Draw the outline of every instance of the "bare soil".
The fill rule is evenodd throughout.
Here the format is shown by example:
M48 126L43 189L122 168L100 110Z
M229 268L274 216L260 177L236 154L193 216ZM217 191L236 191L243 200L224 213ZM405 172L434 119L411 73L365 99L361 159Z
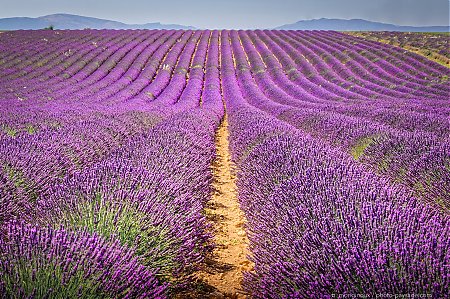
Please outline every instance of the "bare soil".
M205 263L203 269L196 274L197 280L195 291L188 294L180 294L182 298L248 298L242 289L243 271L251 271L254 265L247 259L248 249L248 240L244 229L245 223L245 218L243 213L240 208L237 196L236 179L234 172L234 166L232 162L229 150L227 117L225 117L216 134L216 160L213 164L214 182L213 181L214 192L211 199L205 209L205 214L213 227L214 239L216 246L212 256Z

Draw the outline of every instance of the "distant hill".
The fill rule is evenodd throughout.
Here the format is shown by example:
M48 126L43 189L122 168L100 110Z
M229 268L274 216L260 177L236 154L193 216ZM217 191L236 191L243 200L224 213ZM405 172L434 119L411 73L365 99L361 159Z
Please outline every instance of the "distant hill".
M449 26L422 26L418 27L412 26L403 26L369 21L361 19L352 19L348 20L342 19L334 19L320 18L322 19L305 20L299 21L295 23L283 25L274 29L283 30L324 30L347 31L391 31L414 32L449 32Z
M162 24L158 22L154 23L138 24L126 24L121 22L103 19L67 14L54 14L35 18L24 17L0 18L0 30L38 29L42 29L51 25L56 29L83 29L87 28L96 29L194 29L193 27L174 24Z

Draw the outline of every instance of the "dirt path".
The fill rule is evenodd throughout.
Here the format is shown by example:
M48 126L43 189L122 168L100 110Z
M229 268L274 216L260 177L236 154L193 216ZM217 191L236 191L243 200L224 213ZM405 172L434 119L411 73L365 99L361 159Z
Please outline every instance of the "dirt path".
M251 270L252 265L246 257L248 253L247 248L248 240L244 228L245 219L238 202L234 171L229 150L227 117L225 117L217 132L216 139L216 160L213 166L214 180L213 184L215 191L205 210L207 216L214 228L215 237L214 240L218 247L214 251L212 259L207 262L205 269L198 274L198 277L206 284L214 289L207 298L246 298L242 290L241 284L243 276L242 272Z
M212 166L214 179L213 183L214 191L211 199L205 207L205 214L212 227L216 247L211 257L207 258L201 271L196 273L197 280L194 286L190 291L177 294L176 299L206 298L210 299L223 298L248 298L242 289L243 272L253 270L253 265L247 258L248 251L247 247L248 241L244 228L245 220L244 214L240 209L237 196L236 180L229 150L227 115L224 119L216 133L216 159Z

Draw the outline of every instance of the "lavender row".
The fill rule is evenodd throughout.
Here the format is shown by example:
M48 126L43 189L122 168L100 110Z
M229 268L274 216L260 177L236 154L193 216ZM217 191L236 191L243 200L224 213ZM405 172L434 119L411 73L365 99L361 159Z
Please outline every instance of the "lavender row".
M94 64L88 64L94 57L96 60L96 68L105 59L132 40L130 37L126 38L122 35L110 34L101 38L97 37L93 42L86 42L70 39L64 43L55 47L52 42L48 42L39 48L40 52L47 56L41 59L36 59L36 55L31 54L29 55L25 52L26 61L29 63L35 59L37 60L29 74L24 74L13 82L17 84L30 83L34 83L38 82L45 83L50 79L50 83L56 80L60 81L66 79L61 73L64 69L70 70L78 67L89 67L93 69ZM32 84L30 87L35 88L41 88ZM54 59L48 59L49 56Z
M97 281L85 290L89 296L131 297L165 295L174 288L182 288L212 247L208 227L202 214L203 207L210 195L211 175L210 166L214 157L214 132L224 112L219 91L210 87L218 81L218 32L196 32L189 43L178 42L170 51L170 44L164 44L165 51L160 52L165 62L170 63L169 71L162 69L157 74L166 76L162 92L152 101L124 93L97 97L93 95L66 100L62 97L43 106L51 112L43 110L33 117L37 130L32 132L21 130L8 129L2 140L4 166L1 173L2 208L0 214L2 236L8 241L14 234L25 236L27 230L13 231L14 218L39 224L38 231L58 232L61 225L71 234L81 234L104 240L106 249L105 259L114 259L115 245L130 251L131 263L139 263L148 274L136 273L143 278L137 281L125 277L134 287L124 286L120 291L110 290L113 285L122 286L120 275L111 277L94 268L87 274L82 274L86 268L66 260L66 253L62 257L40 258L46 253L37 251L37 265L33 259L19 265L21 274L33 273L54 275L56 285L60 278L58 268L52 273L53 264L64 265L62 280L71 282L65 285L70 289L77 288L80 296L84 295L84 284L78 277L85 277L89 285L90 274L105 276L109 284L104 286ZM46 296L34 293L36 289L27 289L20 283L40 283L32 274L31 281L9 276L0 282L10 293L19 296ZM16 106L7 113L19 115L33 110L40 104L30 101ZM13 241L2 249L8 264L13 253L9 246L15 246ZM46 128L47 120L38 119L43 116L58 120L60 126ZM124 266L121 259L117 264L109 265L107 269L121 273ZM60 296L69 290L62 287L53 289L52 296ZM39 292L51 291L52 286L43 285ZM203 80L210 91L202 94ZM16 265L5 266L5 271L14 271ZM28 252L19 252L17 256L26 257ZM80 271L71 276L77 267ZM183 38L186 42L190 33ZM200 45L203 49L194 51ZM133 293L135 288L141 292ZM60 246L57 241L51 243Z
M134 52L141 51L147 45L153 41L150 38L146 44L139 45L139 40L143 41L147 36L141 34L142 36L137 35L131 37L132 42L124 43L120 43L110 42L105 45L102 43L100 48L94 46L89 44L85 46L97 48L89 53L83 60L76 63L67 68L63 74L60 73L65 69L51 68L43 74L39 76L40 80L44 79L45 81L36 86L31 85L31 98L42 99L48 96L52 98L58 98L58 93L62 88L67 89L72 89L75 82L76 91L93 84L98 81L103 79L107 75L117 77L117 72L122 70L122 68L117 68L117 71L110 74L109 73L115 65L119 63L127 55L133 55L133 51L129 51L134 48ZM67 63L74 61L71 56L79 57L78 51L66 56L62 53L59 55L64 57ZM21 93L29 90L20 90L23 84L19 84L16 89ZM67 91L60 95L68 95ZM27 100L30 97L22 97ZM130 36L127 40L130 41Z
M135 62L139 54L143 52L146 57L150 55L166 41L167 35L158 36L156 41L149 40L143 43L139 42L139 35L132 43L128 43L125 47L121 47L111 55L105 55L103 59L107 59L103 62L98 60L99 56L94 62L87 65L75 73L71 70L66 72L68 80L63 81L52 88L52 95L56 96L81 97L92 96L96 94L101 94L102 90L117 82L122 83L132 80L125 77L134 75L126 73L133 62ZM42 93L45 95L45 91ZM131 69L135 71L136 69Z
M0 298L101 298L165 298L167 285L159 284L155 274L142 265L130 249L120 245L118 241L109 241L96 234L90 234L84 231L74 232L62 228L56 229L38 227L21 223L10 223L7 227L7 239L0 239L0 271L2 275L0 281Z
M240 38L246 38L247 33L254 46L250 46L247 42L243 44L248 55L249 62L251 63L251 70L255 79L263 85L267 85L274 86L269 82L272 81L280 88L268 88L263 90L268 96L271 92L274 97L280 99L277 101L301 108L317 108L324 111L331 111L351 116L356 116L360 118L366 118L376 122L396 128L411 131L416 130L420 130L432 132L440 136L445 136L450 134L450 125L446 116L445 110L441 107L433 105L433 111L422 111L417 109L423 104L419 101L414 101L415 105L412 107L412 100L372 101L345 102L327 101L321 100L315 92L309 93L304 90L301 85L296 85L287 78L283 72L282 66L279 64L277 59L289 61L289 58L281 52L276 56L270 52L263 40L269 45L274 45L262 35L260 40L253 32L239 32ZM405 107L406 105L411 106L410 110ZM264 71L266 68L268 72Z
M390 93L399 96L404 96L410 93L417 95L417 88L422 87L421 93L427 91L434 93L443 93L438 87L430 86L424 88L415 82L420 75L417 68L413 68L409 65L408 69L402 70L397 66L394 72L390 73L386 71L394 66L386 66L385 60L377 59L378 57L368 48L364 50L359 50L353 45L349 44L347 40L343 39L339 39L341 45L337 43L338 39L330 37L326 39L317 36L311 33L307 33L302 36L287 33L284 39L298 45L300 41L304 43L314 52L306 52L306 57L316 59L320 58L327 60L323 62L326 66L320 71L324 72L328 69L333 67L340 66L340 63L334 59L333 52L341 59L346 59L346 69L353 73L357 72L357 77L353 81L369 90L373 89ZM367 66L374 71L368 81ZM347 65L352 65L352 57L358 64L350 69ZM439 77L443 75L436 71L432 76ZM401 61L396 65L407 65L406 61ZM335 76L342 77L344 74L338 71ZM404 80L397 78L400 75L406 76ZM379 87L391 87L387 92L386 88L379 89ZM414 77L410 72L415 71ZM337 53L336 50L343 51ZM345 77L344 80L349 77Z
M429 83L429 80L418 79L420 74L411 75L407 71L415 68L408 65L405 69L401 69L391 66L388 70L384 72L388 72L387 79L392 82L389 84L384 83L385 89L391 89L393 83L397 92L403 93L407 98L411 98L406 85L410 85L415 88L413 90L414 97L428 97L429 93L424 92L430 90L434 96L438 96L442 99L446 99L446 93L442 89L448 90L448 86L442 85L440 89L436 87L432 88L424 85ZM307 57L313 61L312 66L303 59L298 59L300 52L293 46L298 47L303 44L294 41L290 39L292 45L278 37L272 31L268 34L295 60L297 59L299 65L305 67L305 72L314 74L314 69L318 63L322 59L315 51L322 48L315 47L314 53L310 51ZM362 59L364 63L350 69L360 70L364 70L368 61L364 58L363 54L374 56L370 47L365 47L363 52L355 53L353 46L349 43L345 44L345 50L339 49L345 53L353 53L356 58ZM379 72L383 70L385 62L386 63L384 59L379 59L375 62L369 62L369 69L365 70L366 77L370 71L371 81L379 76ZM317 74L311 78L321 83L325 88L327 85L327 80L321 80L322 74ZM343 94L344 90L339 86L331 86L327 87L333 92L339 92ZM355 92L359 92L353 80L347 83L351 93L355 88ZM372 92L371 88L363 88L363 96ZM435 76L442 77L449 72L446 70L437 73ZM331 72L329 67L321 70L325 75ZM328 37L327 44L333 45L333 37ZM331 64L329 57L326 63ZM318 41L314 39L314 44L318 44ZM399 63L396 65L405 65L405 63ZM307 37L307 33L300 35ZM394 78L400 76L406 78ZM418 90L420 88L425 91ZM346 69L349 66L345 65ZM347 92L350 96L352 94ZM339 62L334 62L338 64Z
M375 42L369 38L369 40L364 43L382 49L384 48L390 51L394 51L400 56L407 56L419 62L422 67L427 67L432 70L435 66L431 59L427 59L416 54L397 47L394 42L394 46L388 46L386 47L382 44ZM435 34L431 33L427 34L421 33L410 33L410 37L415 35L424 42L426 39L426 44L421 45L426 49L433 50L443 46L447 43L448 45L448 35ZM421 46L412 44L413 49ZM403 47L407 47L409 46L404 44L397 46ZM365 39L365 33L361 33L361 36ZM442 66L438 66L439 69L444 69L444 65ZM356 39L360 41L362 39ZM399 36L402 34L404 33L400 33ZM439 54L443 55L442 52Z
M249 222L247 227L255 270L245 276L244 286L256 298L329 298L337 294L359 293L363 289L365 294L410 292L417 293L429 293L437 299L447 293L450 286L450 278L446 273L445 266L450 258L448 243L448 218L425 204L416 200L403 188L393 185L387 180L364 170L347 155L320 142L267 114L247 104L235 74L232 52L227 31L222 31L222 75L223 91L229 114L231 151L238 168L238 183L241 205Z
M389 113L389 109L393 109L394 114L401 106L402 118L409 115L402 116L405 113L413 113L404 126L409 122L415 122L418 113L423 114L433 114L441 116L447 116L449 112L448 101L421 101L414 99L392 99L378 98L376 101L370 97L362 98L359 100L348 100L334 96L326 92L319 86L314 86L306 77L295 69L295 62L288 54L261 31L256 38L254 32L248 32L252 39L264 62L264 64L259 64L252 70L254 77L265 72L264 65L265 64L267 68L267 73L272 77L276 77L277 83L285 92L292 96L297 98L298 105L311 105L307 102L319 103L325 110L338 109L341 111L349 106L353 107L357 106L359 110L366 111L361 115L369 115L378 112L381 108ZM259 41L259 37L264 43L263 45ZM263 46L266 43L267 48Z
M43 132L42 126L36 125L36 121L28 121L20 128L14 127L8 122L3 125L5 140L2 152L7 155L2 159L4 171L13 183L20 186L19 182L24 181L29 182L28 187L30 194L40 193L31 186L51 184L53 178L58 177L71 170L79 168L86 164L85 159L96 159L95 156L101 157L105 148L120 146L120 143L114 143L114 139L124 140L137 132L128 132L118 133L128 127L132 128L129 123L121 123L114 120L116 112L100 112L104 109L100 106L94 107L89 110L78 106L72 107L66 104L55 107L50 110L63 109L44 123L50 122L52 128ZM154 113L147 116L144 116L141 130L152 124L161 118ZM125 121L131 121L140 114L130 113L129 108L124 107L125 112L118 118L125 117ZM14 122L17 117L23 118L29 111L28 109L19 114L13 112L9 119ZM42 156L30 155L33 151L43 154ZM43 118L43 113L37 115L35 119ZM95 138L91 140L85 140L89 135ZM171 82L171 86L177 84L177 82ZM83 136L79 136L78 132L83 132ZM121 99L120 95L116 95L117 99ZM102 120L93 118L98 118L103 115ZM61 148L54 147L60 144ZM77 123L69 125L72 121ZM44 185L39 188L46 189ZM94 117L90 116L93 112ZM112 132L113 136L109 137Z
M61 182L50 189L38 200L36 222L57 227L61 225L76 230L85 228L106 238L116 235L123 244L135 248L138 255L142 256L145 265L154 271L160 270L157 274L161 279L175 283L180 279L185 280L190 273L196 269L210 248L210 238L205 220L201 213L204 205L209 198L212 176L209 168L214 157L214 148L213 139L216 123L208 116L208 112L194 110L169 117L145 134L132 139L102 161L65 177Z
M355 158L371 166L377 171L387 174L397 181L403 182L407 184L429 200L434 200L446 209L450 209L450 202L448 198L450 187L446 182L450 180L445 161L449 154L448 142L428 133L399 131L365 120L323 111L323 109L291 108L288 104L295 103L295 99L287 96L274 85L270 78L261 79L266 73L259 73L256 82L250 75L249 68L256 65L249 65L246 61L247 56L251 62L263 62L258 60L259 56L253 50L249 39L239 39L235 31L231 35L236 63L240 68L237 75L244 95L251 104L270 113L275 109L278 118L331 143L339 146L352 153ZM240 46L240 41L247 50L249 57ZM423 163L425 156L430 164ZM267 97L262 91L266 91Z
M392 44L398 43L400 47L407 46L411 46L419 48L429 49L439 53L449 58L450 58L450 50L448 49L449 39L448 34L426 33L415 33L407 32L403 33L393 32L366 32L362 35L379 38L387 40Z
M62 117L56 119L53 127L35 132L24 132L15 136L7 136L1 139L0 149L0 172L15 202L26 202L31 204L26 211L22 211L23 215L15 215L22 217L31 217L37 212L34 205L43 193L67 174L84 168L106 157L116 148L125 144L130 137L141 134L162 119L159 115L135 111L127 111L112 113L87 113L87 111L71 111L75 115Z
M322 32L322 35L339 44L355 49L363 56L370 60L374 60L389 73L394 77L398 77L400 79L411 79L415 82L433 83L432 79L439 76L439 73L446 72L446 68L434 62L416 54L408 52L398 48L374 42L367 41L363 39L342 33L336 32ZM394 69L401 70L396 74L390 71Z

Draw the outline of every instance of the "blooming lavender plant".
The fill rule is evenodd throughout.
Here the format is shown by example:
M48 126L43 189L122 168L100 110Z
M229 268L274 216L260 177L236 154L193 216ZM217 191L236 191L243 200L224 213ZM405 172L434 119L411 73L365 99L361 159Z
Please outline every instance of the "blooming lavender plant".
M251 258L255 263L255 270L246 274L243 287L256 298L330 298L339 294L409 293L428 294L439 299L449 292L450 282L445 266L450 261L448 216L421 200L414 198L409 190L367 170L338 148L334 148L289 125L291 118L281 121L277 119L285 113L285 106L268 100L258 89L256 83L250 83L244 53L240 51L238 42L227 38L235 33L225 31L222 36L222 65L228 67L236 63L239 67L235 74L228 72L222 77L224 95L227 102L230 127L230 145L238 170L238 184L241 205L248 221L247 230L250 241Z
M131 298L165 298L167 286L163 284L159 284L153 272L148 271L134 256L133 251L122 246L118 242L106 241L97 235L84 232L74 233L64 229L41 228L21 223L9 223L6 240L0 240L0 270L1 274L0 283L0 291L2 298Z

